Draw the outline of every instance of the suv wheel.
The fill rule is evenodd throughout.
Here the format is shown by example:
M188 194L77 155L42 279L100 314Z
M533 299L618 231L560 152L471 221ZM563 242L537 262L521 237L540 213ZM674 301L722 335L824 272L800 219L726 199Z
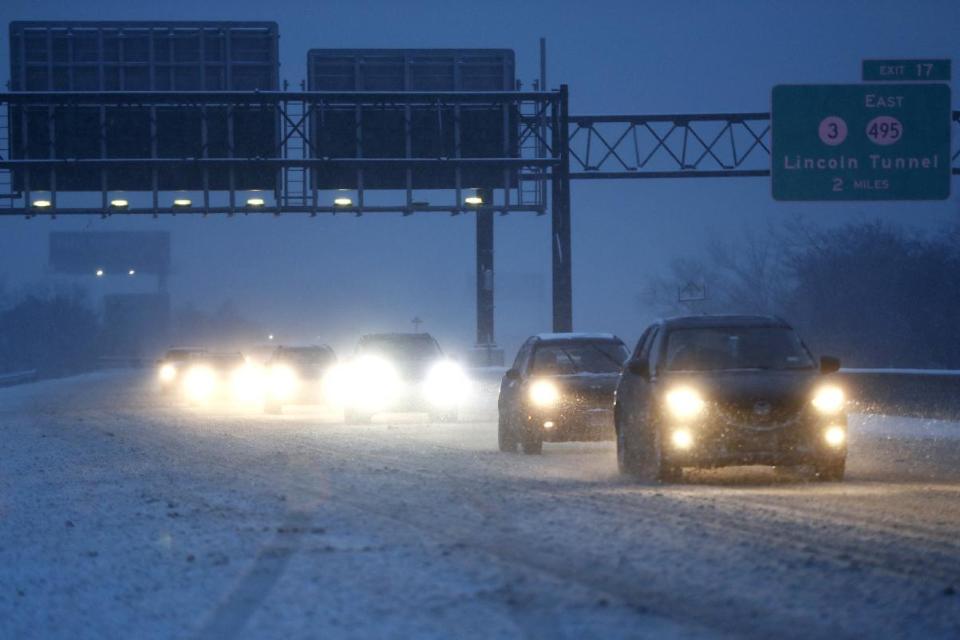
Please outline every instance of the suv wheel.
M500 451L512 453L516 452L518 442L511 423L505 411L501 409L498 416L498 446Z
M616 427L617 460L619 471L623 474L631 475L636 474L639 468L639 463L631 441L627 435L628 428L626 425L622 425L617 422Z
M619 424L617 431L618 464L622 473L631 475L644 482L651 483L662 481L673 481L682 477L682 470L678 467L665 464L662 458L662 452L659 429L647 424L636 426L628 424Z
M524 429L521 434L520 439L521 448L524 453L528 455L536 455L542 453L543 435L538 429Z

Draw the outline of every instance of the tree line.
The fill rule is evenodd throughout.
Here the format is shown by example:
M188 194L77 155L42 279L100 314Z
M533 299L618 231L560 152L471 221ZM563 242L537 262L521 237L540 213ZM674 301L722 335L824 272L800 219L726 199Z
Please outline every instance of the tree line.
M864 220L837 227L816 226L802 219L760 230L746 228L737 240L711 243L699 257L677 259L666 272L652 279L640 297L641 304L662 314L753 313L778 315L795 326L815 353L840 356L848 367L874 367L960 368L960 286L960 232L956 227L929 233L911 232L877 220ZM706 290L705 299L680 301L678 291L691 283Z
M165 321L130 325L119 327L108 326L98 304L91 300L86 291L79 287L52 288L35 286L14 294L8 293L0 280L0 374L35 370L40 378L57 377L93 370L102 364L102 356L147 359L156 358L168 346L176 344L200 345L216 349L236 350L238 345L251 342L262 333L261 327L244 317L231 302L224 302L210 312L189 305L176 309Z

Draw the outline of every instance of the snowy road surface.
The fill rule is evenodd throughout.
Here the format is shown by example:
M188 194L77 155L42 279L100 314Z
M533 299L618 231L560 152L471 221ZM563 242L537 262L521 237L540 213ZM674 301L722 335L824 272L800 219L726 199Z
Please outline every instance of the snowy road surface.
M692 473L678 486L642 486L617 476L613 443L546 445L541 458L497 453L493 404L458 424L431 425L416 417L395 417L366 426L348 426L303 410L277 417L167 406L151 392L143 374L111 372L0 390L0 638L842 638L959 638L960 621L960 424L892 418L852 417L848 481L823 485L757 468Z

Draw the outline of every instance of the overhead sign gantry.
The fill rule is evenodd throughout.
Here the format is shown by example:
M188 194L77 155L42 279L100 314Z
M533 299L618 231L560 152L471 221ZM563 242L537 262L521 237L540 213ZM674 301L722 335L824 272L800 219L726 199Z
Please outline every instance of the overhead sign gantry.
M567 88L547 92L543 61L538 91L518 92L512 81L513 62L490 65L488 50L370 50L371 67L358 50L312 52L324 71L311 76L311 91L277 90L276 25L269 23L121 23L58 22L30 23L22 38L11 37L12 77L23 78L0 102L0 182L0 214L80 214L287 213L472 213L477 219L478 344L493 344L493 215L517 212L550 213L554 331L569 331L573 327L570 204L570 181L586 179L761 177L771 176L771 114L767 112L699 114L569 115ZM886 157L896 171L899 156L908 171L927 171L918 188L912 178L887 190L859 188L858 192L943 197L960 160L960 151L950 152L950 128L960 127L960 113L944 110L941 89L905 90L902 112L877 112L881 120L860 122L861 112L845 112L846 145L876 145L881 169ZM455 84L465 59L450 51L461 51L479 61L477 78L511 80L499 90ZM833 112L796 132L798 145L823 144L819 127ZM394 202L371 204L363 196L371 188L392 189L402 197ZM786 195L822 194L819 175L812 186L786 186ZM775 112L773 127L789 122L791 105ZM828 120L823 128L828 139L841 133L840 121ZM916 72L943 75L944 65L931 64ZM791 134L776 134L773 145L790 144ZM399 79L380 72L392 65L404 75ZM439 186L426 201L413 192ZM852 96L867 105L862 84ZM350 195L333 190L344 180ZM923 114L935 121L928 129Z

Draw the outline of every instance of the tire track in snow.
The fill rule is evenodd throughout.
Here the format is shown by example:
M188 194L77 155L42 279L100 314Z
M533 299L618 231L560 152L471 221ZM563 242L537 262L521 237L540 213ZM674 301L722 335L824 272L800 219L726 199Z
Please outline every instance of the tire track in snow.
M217 606L195 636L196 640L236 638L255 611L266 598L285 570L290 560L297 551L304 532L311 524L313 516L305 511L295 510L288 514L270 542L262 547L250 567Z

